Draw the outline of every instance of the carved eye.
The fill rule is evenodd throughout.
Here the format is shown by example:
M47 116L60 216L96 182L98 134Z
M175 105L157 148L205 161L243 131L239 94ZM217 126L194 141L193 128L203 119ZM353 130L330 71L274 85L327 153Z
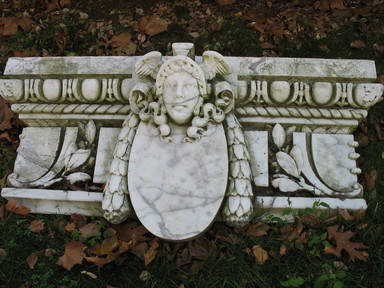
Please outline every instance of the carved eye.
M197 84L195 79L192 79L185 81L184 86L185 87L189 89L197 87Z
M168 89L172 89L176 88L177 84L177 83L173 81L169 81L171 82L168 82L164 84L164 88Z

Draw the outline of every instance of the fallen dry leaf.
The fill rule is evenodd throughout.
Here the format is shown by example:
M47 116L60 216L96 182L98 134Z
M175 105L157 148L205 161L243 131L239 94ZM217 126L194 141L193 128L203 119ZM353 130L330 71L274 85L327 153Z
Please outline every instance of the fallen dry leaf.
M48 227L48 236L49 238L54 239L55 237L55 231L53 231L51 227Z
M97 236L101 235L99 223L95 222L93 222L85 225L80 228L79 229L80 233L83 238Z
M237 0L215 0L216 3L221 6L230 5L236 3Z
M270 226L262 222L258 222L258 223L251 225L246 231L246 233L252 236L257 237L263 236L267 235L270 228Z
M0 35L5 36L12 36L16 34L19 30L20 27L24 32L29 32L27 31L31 30L35 23L34 21L28 18L24 17L3 17L1 18L0 19Z
M268 42L264 42L261 44L261 48L264 49L274 49L277 47L272 43Z
M14 112L12 111L10 107L10 103L2 97L0 97L0 130L4 130L11 129L12 127L12 121L15 116Z
M152 240L149 245L149 248L144 255L145 265L146 266L150 264L156 257L157 253L157 249L159 246L158 242L158 238L156 238Z
M376 56L378 56L382 54L384 54L384 45L378 45L376 42L373 46Z
M339 209L339 213L344 219L344 220L348 221L352 221L356 219L355 217L348 212L348 210L344 209L340 210Z
M67 242L65 245L65 250L64 255L60 257L56 263L57 265L61 266L67 270L70 271L73 266L77 264L81 264L83 260L86 256L84 252L84 247L82 243L78 241L70 241L72 242Z
M133 222L124 222L126 223L111 225L111 226L116 232L118 239L125 241L129 241L134 239L139 242L151 240L152 239L143 235L150 233L149 232L142 224L136 227L134 226L137 225Z
M149 271L145 270L144 270L140 273L139 278L140 279L143 281L148 281L152 276Z
M191 242L190 241L188 245L190 254L194 259L203 260L207 259L211 253L213 246L212 242L210 241L205 237L200 237Z
M101 257L97 256L91 257L85 257L85 258L87 261L92 263L96 265L98 268L99 269L105 265L110 263L114 261L119 254L117 253L110 253L106 256L108 257Z
M36 264L38 259L38 255L42 254L42 252L40 251L36 252L34 252L29 255L26 260L27 263L30 269L34 269L35 265Z
M31 253L27 258L26 261L30 269L34 269L36 262L37 264L38 257L39 255L43 255L47 257L53 256L56 252L54 249L47 249L43 250Z
M131 41L132 34L128 33L124 33L117 35L113 36L111 40L107 41L118 55L131 55L135 54L137 47L137 45ZM142 42L141 43L145 41L145 35L141 34L140 38L141 37L144 37Z
M349 230L344 232L342 227L339 233L339 225L335 225L333 226L327 227L328 237L329 240L334 239L336 242L336 248L331 247L327 245L324 250L326 253L336 255L334 256L341 257L341 251L344 250L349 254L349 261L354 262L356 258L365 262L367 262L368 254L366 251L360 251L355 249L365 249L369 248L362 243L351 242L350 239L356 234Z
M120 246L120 242L115 235L113 237L105 239L103 242L87 250L91 253L95 255L100 256L107 255L115 250Z
M8 132L7 131L0 134L0 139L4 139L8 141L8 142L12 142L12 140ZM1 180L0 178L0 188L2 189L4 186L8 175L4 176Z
M110 45L114 48L122 46L128 45L133 42L131 42L132 35L129 33L124 33L116 35L115 35L108 41Z
M86 225L87 221L87 217L83 215L79 214L72 214L70 217L73 223L74 222L76 226L76 229L78 229L85 225Z
M137 257L143 260L144 260L144 256L145 254L148 250L149 249L148 244L147 242L141 242L130 249L130 253L131 253Z
M330 6L333 11L335 9L340 10L344 10L348 8L344 5L344 1L342 0L330 0L329 3L330 1Z
M320 224L320 221L318 217L314 214L310 213L311 214L306 214L301 217L301 219L304 225L309 226L307 227L312 227L312 228Z
M96 265L99 269L105 265L112 262L121 254L131 249L135 243L132 239L130 242L126 242L118 240L117 240L119 245L118 248L119 248L117 252L111 252L115 249L112 243L104 244L104 248L97 248L97 250L99 249L103 249L104 251L92 251L91 249L87 250L91 253L96 254L93 252L99 252L104 253L106 250L106 246L113 250L107 253L106 257L100 256L99 255L85 258L87 261L92 263Z
M49 257L54 256L52 255L56 254L56 250L55 249L47 248L49 249L45 249L44 252L44 256Z
M7 211L12 212L18 215L28 215L31 211L31 209L25 206L17 206L16 202L12 201L9 201L6 205L6 209Z
M152 36L158 34L167 30L168 26L168 21L155 14L145 16L140 19L137 23L134 23L133 27L134 31L146 34L147 35Z
M28 48L22 51L15 51L14 54L15 57L24 57L39 56L39 52L36 49L32 48Z
M287 251L288 253L288 248L284 243L282 244L281 245L279 249L279 253L281 257L282 256L286 255Z
M200 37L200 33L195 31L196 32L190 32L189 34L192 38L196 39Z
M29 226L28 229L32 232L36 233L40 233L45 229L44 225L45 226L44 222L41 220L33 220Z
M267 261L268 257L268 253L262 247L258 245L254 245L252 248L252 252L256 260L257 264L261 265L265 263Z
M321 1L316 1L314 4L315 9L321 10L322 11L326 11L330 10L330 5L328 0L319 0Z
M67 232L71 232L76 230L76 224L73 222L68 223L65 227L65 229Z
M211 23L210 27L212 31L219 31L221 30L223 25L224 19L223 17L219 17L217 20L212 23Z
M365 46L366 48L366 45L364 41L360 40L357 40L352 42L351 41L350 46L351 48L360 49L364 48Z
M375 187L378 176L377 170L370 170L372 171L365 172L364 175L364 185L367 191L372 191Z
M189 252L189 250L188 248L184 248L184 249L180 251L177 255L176 262L175 261L176 266L180 268L180 267L191 264L192 262L192 257Z
M6 214L6 210L4 205L0 205L0 221L5 220Z
M137 241L133 240L128 241L130 242L122 241L120 241L120 244L118 253L121 254L127 251L128 251L137 244Z
M7 255L6 251L2 248L0 248L0 258L2 256L6 256Z

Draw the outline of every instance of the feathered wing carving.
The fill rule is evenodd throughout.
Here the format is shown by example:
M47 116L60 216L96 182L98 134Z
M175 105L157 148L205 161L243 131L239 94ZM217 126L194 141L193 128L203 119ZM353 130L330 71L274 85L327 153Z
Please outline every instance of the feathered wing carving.
M139 116L131 112L126 119L119 134L118 139L114 153L114 157L111 164L108 181L105 186L102 203L102 208L104 212L104 217L110 222L116 224L123 222L125 220L132 209L129 199L128 182L127 178L128 166L132 144L140 121Z
M223 211L223 218L228 225L235 227L241 227L247 224L251 220L253 209L252 197L253 199L251 168L249 162L249 155L244 136L241 126L235 115L231 112L225 117L227 143L229 154L229 178Z
M138 75L143 76L149 76L153 78L154 79L156 79L157 74L161 65L163 63L161 59L162 55L159 51L153 51L146 54L137 61L135 65L135 70Z
M203 62L201 65L201 67L205 74L206 80L211 80L215 78L216 74L224 75L228 75L232 73L232 68L222 55L214 51L207 51L203 53L202 58Z

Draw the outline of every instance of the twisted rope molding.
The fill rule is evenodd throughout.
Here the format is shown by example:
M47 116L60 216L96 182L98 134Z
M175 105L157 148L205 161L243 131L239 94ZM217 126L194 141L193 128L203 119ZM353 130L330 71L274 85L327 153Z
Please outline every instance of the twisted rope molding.
M283 117L306 118L317 118L340 119L355 119L359 120L365 118L369 112L363 109L328 109L306 108L288 107L290 108L280 107L249 107L240 107L236 108L236 111L239 116L251 116L274 117Z
M119 114L128 114L130 110L130 106L121 104L12 104L12 110L16 113L20 114L29 113L33 113L37 114L41 113L56 114Z

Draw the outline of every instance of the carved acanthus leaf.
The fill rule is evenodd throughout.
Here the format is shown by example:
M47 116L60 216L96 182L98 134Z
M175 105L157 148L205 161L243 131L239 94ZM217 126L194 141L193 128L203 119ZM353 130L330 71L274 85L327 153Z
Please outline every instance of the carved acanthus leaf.
M279 178L272 180L272 186L278 189L282 192L293 192L304 189L299 184L294 181L290 179L284 178Z
M85 182L91 180L91 176L89 174L82 172L76 172L71 174L65 177L71 184L75 184L77 182Z
M276 124L273 129L272 131L272 135L273 141L279 149L279 150L284 146L286 139L286 133L282 126L280 124Z
M290 155L294 160L296 164L298 173L300 175L301 172L304 164L304 161L302 152L299 146L295 145L291 148Z
M96 125L95 125L94 121L91 120L86 124L85 129L85 137L89 145L92 145L94 143L96 135L97 129Z
M87 162L91 154L91 149L80 149L76 151L70 156L66 169L66 171L67 173L81 167L83 165Z
M288 174L294 177L299 178L299 171L298 169L295 161L291 156L284 152L280 151L276 154L277 161L280 167Z

